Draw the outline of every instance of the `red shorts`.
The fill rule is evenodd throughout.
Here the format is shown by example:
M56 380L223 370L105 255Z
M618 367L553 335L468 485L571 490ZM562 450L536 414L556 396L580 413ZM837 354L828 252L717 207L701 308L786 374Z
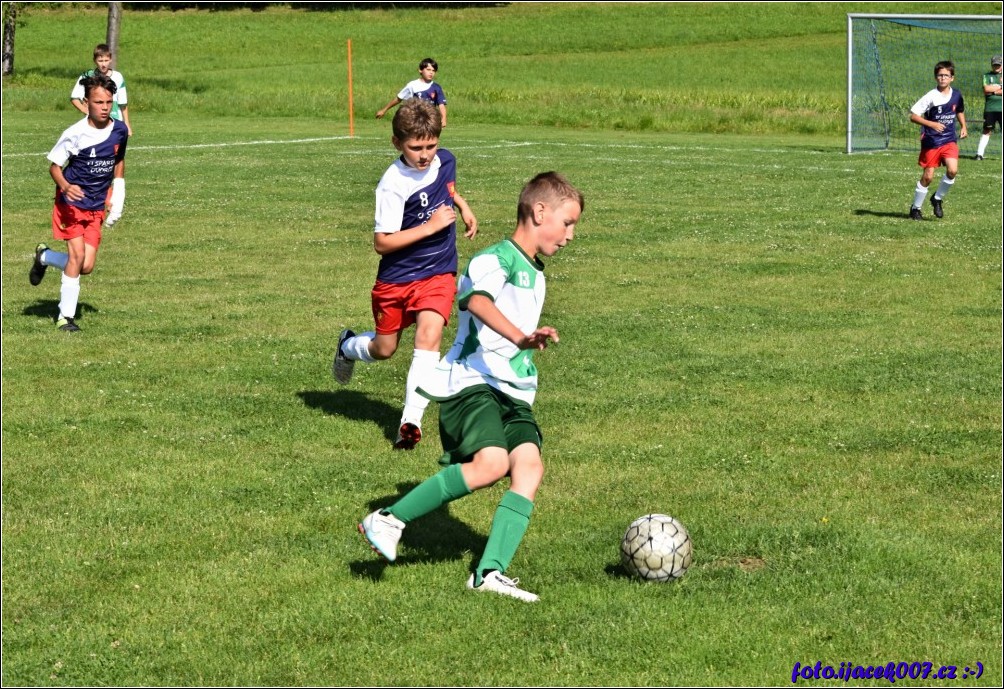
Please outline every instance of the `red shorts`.
M936 168L942 165L945 159L959 159L959 152L957 143L953 142L936 148L921 150L918 161L919 166L923 168Z
M372 309L377 333L383 335L396 333L415 323L418 311L429 310L439 313L448 324L456 293L456 278L454 274L442 274L414 282L397 284L377 281L372 291Z
M105 210L84 210L57 200L54 205L52 215L52 225L53 237L58 240L68 240L83 236L85 243L95 248L99 247L102 237L101 227L105 216Z

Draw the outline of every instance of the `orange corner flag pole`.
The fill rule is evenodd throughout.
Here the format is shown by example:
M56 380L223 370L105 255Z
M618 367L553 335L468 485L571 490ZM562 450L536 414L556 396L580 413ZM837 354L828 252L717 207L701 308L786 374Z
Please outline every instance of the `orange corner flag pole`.
M352 58L351 39L347 39L347 46L348 70L348 103L349 125L349 136L354 137L353 98Z

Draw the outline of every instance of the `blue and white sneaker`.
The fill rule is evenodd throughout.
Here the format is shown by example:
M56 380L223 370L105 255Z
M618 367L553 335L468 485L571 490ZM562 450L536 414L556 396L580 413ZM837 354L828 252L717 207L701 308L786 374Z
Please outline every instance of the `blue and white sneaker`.
M397 555L397 546L406 524L392 515L383 514L378 510L366 516L358 526L359 531L364 535L369 542L372 549L391 562L395 562Z

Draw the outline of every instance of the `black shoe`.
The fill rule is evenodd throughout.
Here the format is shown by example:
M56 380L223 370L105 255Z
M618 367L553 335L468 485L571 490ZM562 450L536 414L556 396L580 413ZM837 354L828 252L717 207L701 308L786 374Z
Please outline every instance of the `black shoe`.
M980 161L984 160L984 157L981 155L976 155L975 158L975 160Z
M38 286L44 277L47 267L41 261L41 256L44 251L48 249L47 244L41 243L36 246L34 261L33 265L29 273L29 279L31 286Z
M937 218L943 218L944 214L942 204L942 200L932 196L931 202L932 208L933 206L934 213Z
M338 340L336 352L332 366L332 372L337 382L343 385L347 384L350 380L352 376L355 361L345 356L342 350L342 347L346 340L355 336L354 332L348 329L342 331Z
M920 208L911 207L909 215L910 219L915 220L922 220L923 218Z
M73 318L63 317L62 316L56 321L56 325L59 330L66 332L77 332L82 329L78 326L77 326Z

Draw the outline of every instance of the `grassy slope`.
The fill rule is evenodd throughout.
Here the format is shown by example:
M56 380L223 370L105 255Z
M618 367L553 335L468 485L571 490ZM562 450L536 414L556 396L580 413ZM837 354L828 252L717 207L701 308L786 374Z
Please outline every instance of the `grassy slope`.
M882 11L871 3L741 4L717 3L583 4L529 3L497 8L320 12L275 8L264 11L127 13L123 22L120 65L132 88L135 111L185 114L323 116L343 124L347 118L346 40L353 40L355 112L358 119L367 119L414 75L419 55L434 54L441 64L440 77L457 116L473 123L747 133L832 133L841 129L844 118L846 13ZM29 11L19 32L18 71L14 89L5 85L5 107L24 110L64 110L68 80L90 62L88 51L67 46L89 46L104 33L105 10L83 8L53 12ZM1000 14L1000 3L958 3L952 8L955 13ZM898 3L896 12L929 12L928 4ZM278 26L295 38L295 51L275 34ZM404 37L430 37L415 42Z

